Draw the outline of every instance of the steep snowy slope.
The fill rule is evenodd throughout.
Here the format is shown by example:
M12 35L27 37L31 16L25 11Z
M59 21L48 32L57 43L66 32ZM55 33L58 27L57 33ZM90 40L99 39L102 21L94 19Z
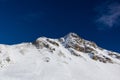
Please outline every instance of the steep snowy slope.
M9 46L11 45L0 45L0 80L120 80L120 54L103 49L99 47L93 42L85 40L80 37L76 34L75 33L71 33L67 35L66 36L59 39L52 39L44 37L41 37L32 43L25 43Z

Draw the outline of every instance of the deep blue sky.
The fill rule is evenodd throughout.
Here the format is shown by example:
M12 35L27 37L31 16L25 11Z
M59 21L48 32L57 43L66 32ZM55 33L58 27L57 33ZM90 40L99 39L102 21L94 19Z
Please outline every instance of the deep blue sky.
M110 11L109 11L103 7L108 6L114 1L109 2L110 0L107 1L103 0L0 0L0 43L3 44L15 44L23 42L28 42L33 41L37 38L41 36L44 36L54 38L58 38L64 36L70 32L74 32L84 38L95 42L100 46L107 49L115 51L120 52L120 24L116 23L107 19L108 18L112 20L115 17L114 20L115 22L116 18L116 16L108 16L110 17L104 18L103 14L108 15ZM120 8L119 7L119 3L117 0L116 4L118 8L114 8L118 10L118 15L117 17L120 16L119 13ZM109 22L104 22L107 20ZM118 18L117 18L118 21L120 19ZM114 15L114 12L112 12L113 14ZM116 25L111 25L114 24Z

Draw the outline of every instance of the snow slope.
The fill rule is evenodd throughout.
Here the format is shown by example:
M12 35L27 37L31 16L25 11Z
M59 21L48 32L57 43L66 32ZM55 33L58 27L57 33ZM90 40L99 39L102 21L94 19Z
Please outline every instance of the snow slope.
M41 37L32 43L23 43L15 45L9 46L11 45L0 45L0 80L120 80L120 54L103 49L99 47L93 42L85 40L81 38L76 34L75 33L71 33L67 35L66 36L59 39L52 39L44 37Z

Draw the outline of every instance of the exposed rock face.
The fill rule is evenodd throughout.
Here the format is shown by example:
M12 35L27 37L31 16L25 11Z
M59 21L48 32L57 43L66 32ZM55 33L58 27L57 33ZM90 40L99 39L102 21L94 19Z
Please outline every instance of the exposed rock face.
M113 63L113 61L109 58L102 55L103 56L101 56L94 54L93 54L92 58L91 56L92 59L97 61L97 60L104 63Z
M72 33L68 34L68 35L64 37L64 42L62 43L66 45L64 46L67 48L72 48L78 51L85 52L84 40L78 36L78 35L74 33Z
M65 47L68 48L72 48L78 51L84 52L88 53L86 52L90 52L94 51L95 48L97 48L97 45L93 42L88 41L83 39L76 34L75 33L72 33L68 34L68 35L64 37L64 40L60 39L60 42L61 40L64 45L65 43Z
M117 54L113 52L108 52L108 56L109 55L114 58L120 59L120 55Z
M49 45L42 41L38 40L32 43L39 49L40 47L40 49L45 48L49 48Z
M89 47L85 47L85 53L90 53L96 50L92 49L94 48Z
M60 45L56 42L49 39L46 39L48 42L56 46L58 46Z
M80 37L76 34L75 33L71 33L69 34L64 37L59 39L60 42L67 48L68 48L68 49L72 54L76 56L80 56L81 55L77 53L70 49L71 48L80 52L87 53L91 59L105 63L113 63L113 61L108 57L103 56L105 55L99 55L98 51L96 50L100 50L103 51L105 50L99 47L93 42L85 40ZM114 54L113 52L108 52L109 55L118 59L120 59L120 54L118 57L118 54Z
M105 49L103 49L97 46L94 42L88 41L82 38L76 34L75 33L71 33L67 35L66 36L56 40L43 37L42 37L38 39L34 42L33 41L33 45L35 45L38 49L42 49L44 48L49 49L50 52L54 52L55 50L56 49L52 46L59 47L61 43L67 50L68 48L68 51L70 51L72 55L79 56L77 57L81 56L81 54L76 52L76 51L81 52L86 54L92 59L96 61L102 62L105 63L114 63L110 57L105 56L105 54L100 54L103 52L104 52ZM119 59L120 61L120 55L110 51L107 51L106 53L113 58Z
M49 43L53 44L51 45L59 46L59 44L57 44L57 43L46 38L40 38L38 39L32 43L32 44L36 46L36 48L41 49L46 48L50 50L50 52L51 52L55 51L55 47L54 49Z

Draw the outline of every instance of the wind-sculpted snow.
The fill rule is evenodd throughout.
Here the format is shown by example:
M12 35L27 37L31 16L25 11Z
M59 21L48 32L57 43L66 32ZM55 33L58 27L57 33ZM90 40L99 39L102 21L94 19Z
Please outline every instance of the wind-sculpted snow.
M0 80L119 80L120 78L120 54L119 54L115 52L109 51L99 47L95 43L84 39L80 37L76 34L75 33L71 33L67 35L66 36L59 39L54 39L43 37L38 38L37 40L31 43L23 43L15 45L0 45Z

